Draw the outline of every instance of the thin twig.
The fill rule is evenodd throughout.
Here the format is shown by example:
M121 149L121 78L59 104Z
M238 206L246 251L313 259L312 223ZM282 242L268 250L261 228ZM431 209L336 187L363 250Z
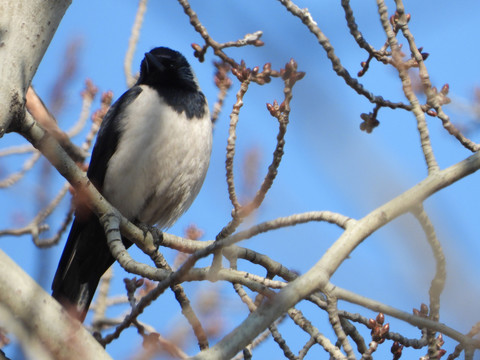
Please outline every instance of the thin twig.
M236 194L233 170L236 144L236 129L239 119L239 114L243 104L243 98L247 91L250 83L250 79L248 76L241 84L240 88L236 96L237 100L233 107L230 117L229 135L227 141L227 149L225 166L226 168L226 175L229 197L235 212L238 212L241 206L237 198Z
M272 324L268 328L274 340L279 346L287 359L297 360L297 358L290 349L280 333L276 324ZM233 287L240 298L247 306L250 312L256 311L257 306L248 295L239 283L233 283ZM232 259L230 262L230 268L237 270L236 260ZM250 349L254 348L253 344L250 344ZM280 322L284 320L285 316L280 319ZM264 297L260 295L260 297Z
M82 98L82 106L79 117L74 125L70 129L66 131L67 136L71 138L72 137L78 134L84 129L89 117L91 111L91 107L94 99L98 91L97 87L93 83L89 78L85 82L85 89L81 92Z
M101 279L98 289L98 295L96 296L95 305L90 308L93 310L92 326L94 331L99 331L103 330L103 325L100 320L105 318L108 305L108 301L107 301L111 283L113 276L113 267L110 267L104 274Z
M54 137L70 156L75 161L80 162L84 160L86 156L85 152L74 144L72 142L67 134L59 128L58 124L55 118L45 105L38 95L36 93L32 87L29 88L26 94L26 107L29 112L39 124ZM95 95L96 90L91 93L90 94L87 89L84 93L93 98Z
M337 306L337 301L336 297L332 296L333 295L327 293L327 307L326 309L328 313L330 323L337 337L339 343L343 348L346 354L348 360L355 360L356 358L352 348L348 340L344 330L341 324Z
M228 63L222 62L215 62L214 64L217 70L214 77L214 81L219 91L217 96L217 100L214 105L211 118L213 123L215 124L223 107L224 103L227 93L230 88L232 84L232 80L228 77L228 73L232 67Z
M441 245L436 235L434 227L422 205L411 211L419 222L426 236L428 242L432 250L436 263L436 273L431 283L429 292L430 296L430 309L429 318L434 321L439 321L440 301L440 296L444 288L446 279L446 265L445 256ZM431 359L439 358L439 350L435 336L435 331L431 330L427 327L428 354Z
M396 35L391 26L388 14L388 10L385 4L384 0L377 0L378 11L380 16L381 23L388 39L392 54L394 65L397 70L402 83L403 90L412 107L411 109L417 121L417 126L420 138L422 149L428 170L429 174L439 171L439 167L434 155L432 146L430 140L429 132L425 118L425 113L423 112L418 99L413 91L410 76L408 72L408 66L404 63L402 54L397 40ZM410 48L420 69L425 69L423 59L412 38L409 39ZM398 17L396 25L402 30L407 26L408 18L403 14ZM425 81L424 86L429 84L428 76L421 78ZM425 90L428 96L429 90L425 87ZM415 47L415 53L413 50Z
M22 145L12 146L11 147L3 149L0 150L0 157L2 157L12 155L16 155L21 154L34 152L36 151L34 147L30 144L26 144Z
M42 154L38 151L34 150L32 155L24 162L22 168L18 172L11 174L6 178L2 180L0 180L0 188L5 188L9 187L13 185L23 178L28 171L31 170L36 163L40 158Z
M341 3L345 13L345 17L351 34L359 46L367 51L368 53L373 55L375 51L373 47L365 40L362 34L358 29L358 26L355 20L354 16L353 11L350 6L350 0L342 0Z
M38 227L58 206L60 202L68 192L71 185L66 181L56 196L43 210L39 212L31 222L30 225ZM60 236L54 237L54 240L41 240L38 236L38 232L32 232L32 237L35 245L39 247L48 247L54 245L56 240ZM60 231L65 228L61 226Z
M304 345L302 349L299 351L298 358L299 360L303 360L308 353L308 352L316 343L315 339L312 336Z
M280 3L293 15L301 20L309 30L317 39L319 43L326 52L328 58L331 62L333 69L337 75L344 79L345 83L359 94L367 98L372 103L378 104L384 107L388 107L393 109L398 108L407 110L411 110L411 106L400 102L393 102L386 100L381 96L377 96L365 89L363 85L356 79L352 77L346 69L342 65L340 60L335 53L334 49L329 40L318 26L307 9L301 9L290 0L279 0Z
M133 58L140 35L140 31L143 21L146 10L147 4L147 0L140 0L138 6L136 16L132 27L124 62L124 71L126 79L127 86L129 88L135 84L136 80L135 76L132 75L132 66Z
M336 286L333 292L338 299L344 300L364 307L376 312L380 312L404 321L414 326L421 328L429 328L449 337L461 343L472 345L474 344L475 347L480 348L480 341L478 340L472 339L450 327L446 325L429 319L404 312L393 307L357 294L347 290L337 287ZM416 348L424 346L425 344L421 345L417 339L417 346L413 341L409 346ZM396 338L392 338L393 340L397 340Z
M334 359L343 360L347 359L336 346L330 342L330 340L311 324L311 322L303 316L303 314L298 310L293 308L288 310L288 314L295 323L297 325L315 339L315 341L325 349Z

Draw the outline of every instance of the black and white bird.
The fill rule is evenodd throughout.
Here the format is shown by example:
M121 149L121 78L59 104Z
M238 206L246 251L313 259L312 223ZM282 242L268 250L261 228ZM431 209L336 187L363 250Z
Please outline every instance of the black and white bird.
M206 99L188 62L180 53L165 47L158 47L147 53L141 63L140 73L137 83L123 94L111 107L103 120L92 154L87 176L105 198L129 220L150 225L156 224L161 229L169 227L188 209L199 192L205 178L209 164L212 144L212 124ZM103 228L94 213L77 212L52 285L53 297L65 306L73 316L83 322L101 276L115 262L107 245ZM132 244L124 239L127 246Z

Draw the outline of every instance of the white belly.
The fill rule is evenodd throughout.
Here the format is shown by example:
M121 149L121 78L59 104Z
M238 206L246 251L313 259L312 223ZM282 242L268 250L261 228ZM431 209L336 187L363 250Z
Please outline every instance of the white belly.
M166 103L159 101L156 91L146 86L142 86L143 90L130 106L131 111L120 121L124 129L115 153L109 161L104 182L103 194L122 214L131 220L137 220L151 225L157 224L162 228L170 226L191 204L198 193L204 180L208 168L212 143L212 125L208 111L203 119L187 119L184 113L180 114L170 109Z

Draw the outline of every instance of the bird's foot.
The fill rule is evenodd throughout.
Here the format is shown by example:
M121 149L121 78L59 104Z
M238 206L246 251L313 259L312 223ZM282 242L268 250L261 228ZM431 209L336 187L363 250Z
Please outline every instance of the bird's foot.
M153 239L154 246L158 249L161 244L162 244L163 240L163 232L156 227L154 226L139 222L140 221L134 221L134 223L137 227L143 231L144 238L145 240L149 232L152 235Z

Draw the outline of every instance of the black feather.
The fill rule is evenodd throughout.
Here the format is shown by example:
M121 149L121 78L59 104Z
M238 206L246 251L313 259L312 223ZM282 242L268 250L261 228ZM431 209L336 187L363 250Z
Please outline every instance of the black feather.
M114 260L108 247L104 231L97 217L84 206L76 210L76 216L70 232L52 284L52 296L65 306L75 318L83 321L101 277L106 270L113 264ZM98 134L97 140L93 150L90 164L88 169L87 175L97 189L102 192L105 175L108 166L108 162L116 150L120 135L119 123L126 107L134 101L142 91L139 86L135 86L123 94L111 107L105 116ZM131 242L124 240L126 247L130 246Z
M120 135L121 130L119 126L121 119L121 114L125 114L125 109L139 96L142 91L141 87L137 86L134 86L124 93L110 108L104 118L100 129L98 133L96 143L93 150L91 159L87 174L88 177L99 191L101 192L103 188L103 184L109 160L116 150Z
M179 52L163 47L158 47L152 50L148 53L153 55L154 62L152 63L146 56L141 65L140 75L136 85L148 85L155 89L158 93L176 112L180 113L185 112L188 119L196 118L200 119L205 115L206 109L206 100L204 94L200 91L191 68L186 59Z
M201 119L205 114L206 109L205 104L206 102L204 94L200 92L191 93L187 93L187 91L181 89L169 90L162 88L157 87L156 89L160 96L164 98L168 105L172 107L176 112L180 113L184 112L189 120L194 118Z

